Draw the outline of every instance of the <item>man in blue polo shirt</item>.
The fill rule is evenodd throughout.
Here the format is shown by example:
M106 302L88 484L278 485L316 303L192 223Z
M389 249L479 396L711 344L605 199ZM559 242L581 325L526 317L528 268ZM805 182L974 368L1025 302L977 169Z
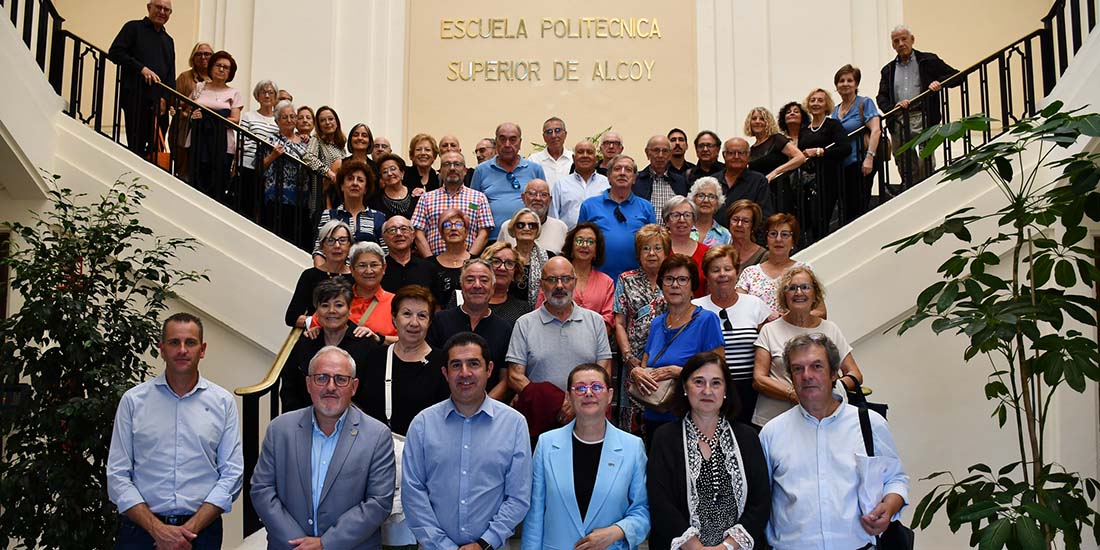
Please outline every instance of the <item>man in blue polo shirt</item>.
M581 206L578 222L592 221L601 229L605 240L605 262L600 269L615 281L622 272L639 267L634 246L634 235L645 224L657 223L654 208L650 202L634 194L632 189L637 175L637 165L631 157L624 155L618 155L612 159L608 172L610 188L599 196L586 199Z
M482 193L487 197L494 220L494 226L489 236L489 240L496 240L502 223L510 219L515 212L524 207L522 195L528 181L536 178L545 180L545 175L541 166L522 157L519 153L522 139L520 127L516 123L506 122L500 124L496 130L496 156L481 164L476 168L472 179L471 188Z

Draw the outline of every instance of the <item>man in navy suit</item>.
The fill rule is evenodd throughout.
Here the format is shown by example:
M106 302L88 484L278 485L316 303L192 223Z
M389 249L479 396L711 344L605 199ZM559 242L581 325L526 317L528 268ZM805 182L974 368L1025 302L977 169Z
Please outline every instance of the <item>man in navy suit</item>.
M325 346L310 360L307 383L313 406L278 416L269 426L252 479L251 495L256 509L267 530L268 549L314 550L325 548L377 549L381 547L380 527L390 514L396 485L394 449L389 428L350 405L358 385L354 360L347 352L335 346Z

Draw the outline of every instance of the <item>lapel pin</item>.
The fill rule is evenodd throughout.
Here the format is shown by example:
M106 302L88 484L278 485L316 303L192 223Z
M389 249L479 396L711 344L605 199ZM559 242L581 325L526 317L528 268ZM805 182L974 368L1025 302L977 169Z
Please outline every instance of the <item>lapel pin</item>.
M358 434L358 429L356 428L352 428L350 433L351 433L352 436L357 436Z

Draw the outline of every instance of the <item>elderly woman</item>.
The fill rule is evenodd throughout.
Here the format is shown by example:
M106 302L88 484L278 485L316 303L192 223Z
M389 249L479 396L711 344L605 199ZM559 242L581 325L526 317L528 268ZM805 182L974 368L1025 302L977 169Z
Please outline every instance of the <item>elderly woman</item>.
M792 260L790 256L800 237L800 226L798 221L793 215L780 213L772 215L765 224L768 252L767 258L764 262L744 269L740 274L737 287L740 292L753 295L764 301L773 310L773 318L785 312L778 307L777 298L778 282L784 273L793 266L805 264ZM823 300L819 309L815 309L815 313L823 318L827 315Z
M746 118L743 128L745 135L753 137L754 141L750 147L750 156L749 169L765 174L769 182L796 169L805 162L805 157L792 141L780 133L778 125L773 114L766 107L757 107L752 109Z
M274 141L279 132L279 127L274 117L274 109L279 91L277 84L271 80L263 79L254 86L253 96L258 106L257 110L242 113L240 126L266 143L262 144L249 137L245 137L242 146L242 153L240 165L242 212L254 218L259 204L260 186L260 175L263 171L262 160L269 150L266 144Z
M382 226L385 222L385 218L380 212L373 210L365 205L365 198L373 193L376 187L374 173L365 163L353 160L342 164L336 179L341 182L341 193L342 201L336 208L324 210L320 217L319 227L335 219L344 222L351 228L353 243L370 242L383 246L382 233ZM320 227L317 239L314 245L313 254L315 266L325 262L321 248Z
M672 254L661 263L658 276L667 310L654 318L650 326L641 367L630 370L631 381L642 395L647 395L657 390L659 382L677 379L687 359L703 351L723 352L724 342L718 316L691 303L692 295L702 284L693 260L683 254ZM663 412L647 407L643 415L643 433L647 442L651 442L655 431L660 425L678 419L674 413Z
M532 461L533 483L530 508L524 523L521 550L542 550L546 548L637 548L646 537L650 523L645 474L646 454L641 440L612 426L605 415L613 396L610 375L599 365L589 363L576 366L567 377L567 399L577 417L566 426L541 434Z
M615 324L614 335L622 360L622 365L619 427L624 429L633 428L634 416L640 409L627 404L627 374L633 369L641 367L648 333L653 319L665 311L666 307L658 280L658 273L671 248L671 240L666 227L649 223L635 233L635 252L640 268L621 273L616 283L614 300Z
M725 200L720 184L717 179L711 176L706 176L699 179L691 186L687 199L695 205L695 222L691 232L690 237L708 248L720 245L729 244L732 238L729 230L715 221Z
M840 381L847 390L854 389L857 383L862 384L862 375L851 354L851 348L836 324L818 316L812 311L824 303L824 289L810 267L802 265L789 269L781 278L778 291L779 305L786 313L780 318L763 326L756 342L753 379L755 388L760 392L752 422L761 428L770 420L794 406L799 402L783 359L783 350L786 343L792 338L801 334L822 333L829 337L836 345L842 358L841 367L842 375Z
M203 109L193 109L191 113L192 125L189 141L192 181L193 185L219 200L224 200L229 185L230 167L236 151L236 132L214 117L203 117ZM191 97L197 104L210 110L234 123L240 122L243 99L239 90L228 85L236 75L237 63L227 51L218 51L211 56L209 62L210 80L197 83Z
M335 345L349 352L358 364L365 363L370 351L379 346L375 340L355 336L355 325L349 321L350 304L352 299L352 287L340 278L322 280L311 293L317 316L318 330L304 332L291 351L281 373L280 399L283 413L312 405L305 382L309 361L324 346Z
M434 190L440 186L438 172L432 167L441 152L434 137L425 133L421 133L414 136L409 142L409 158L413 165L404 173L404 184L416 196L420 196L426 191Z
M810 115L799 101L790 101L782 106L778 113L778 123L782 132L793 142L797 144L802 132L810 120Z
M425 340L437 304L429 290L416 284L402 287L393 295L390 312L397 335L396 341L388 346L375 348L368 354L367 361L357 365L359 387L353 400L365 413L386 424L396 434L405 435L412 420L420 411L447 398L449 390L441 369L446 364L446 356L442 349L433 349Z
M604 238L598 226L591 222L581 222L567 233L562 253L573 265L577 279L574 294L574 302L582 307L597 312L603 317L610 335L614 332L614 298L615 284L608 276L597 269L604 262L605 246ZM540 293L539 306L543 299Z
M682 420L670 423L658 430L650 449L647 477L653 523L649 548L656 550L700 548L729 549L762 548L766 546L765 529L771 510L771 491L767 465L761 445L754 430L735 420L741 405L728 370L722 368L720 353L702 352L688 359L678 379L676 394L686 396L686 406Z
M695 204L685 196L675 195L664 204L662 217L665 226L669 228L672 246L671 253L684 255L690 257L696 265L698 279L702 281L701 261L708 247L692 238L691 233L694 226L696 210ZM696 297L701 297L705 292L703 284L694 289L697 293Z
M492 295L489 300L489 305L494 315L498 315L512 326L518 318L532 310L526 299L518 298L511 293L511 288L519 273L519 267L518 256L513 246L507 242L498 241L485 249L480 257L490 263L494 273L494 286Z
M376 157L381 183L381 190L374 195L371 202L372 208L382 212L386 219L396 216L400 216L411 219L419 198L404 185L405 161L396 154L388 153Z
M728 244L709 249L704 256L703 269L710 294L691 302L718 315L722 325L725 366L729 372L741 406L737 419L746 424L750 423L757 399L757 393L753 386L755 344L760 328L771 316L771 308L757 297L737 292L739 256L736 249Z
M355 282L353 289L354 296L350 305L350 319L359 326L365 328L360 334L372 337L380 343L390 344L397 340L391 310L393 294L384 290L380 285L386 269L385 256L379 244L367 241L353 245L349 254L352 275Z
M343 157L343 151L347 141L346 137L342 129L340 120L335 110L328 106L322 106L316 112L316 123L315 138L308 140L307 151L317 159L316 164L310 167L315 170L322 168L327 170ZM313 198L311 209L316 212L329 208L335 208L339 203L338 186L333 186L329 180L325 179L322 183L321 189L313 190ZM307 106L299 109L299 118L298 133L301 138L302 132L301 118Z
M841 123L828 115L833 111L833 102L828 92L819 88L810 91L805 100L805 107L812 117L797 141L799 149L803 151L807 158L813 160L814 166L807 166L815 176L817 187L821 194L821 208L809 211L814 212L814 216L803 216L803 220L809 222L813 233L811 242L821 238L827 234L841 185L841 162L850 154L847 135Z
M843 162L844 188L841 223L845 224L866 212L869 206L871 189L876 168L875 158L882 135L881 116L872 98L857 95L861 77L861 70L847 63L834 74L834 83L842 102L832 110L832 117L840 121L846 134L865 127L866 131L851 140L850 152Z
M352 241L351 228L342 220L331 220L322 226L318 231L322 262L304 270L299 278L285 315L286 326L292 327L305 328L307 319L313 312L312 296L314 288L322 281L329 279L342 279L350 287L354 282L347 263L348 255Z
M306 105L302 105L297 109L296 131L303 142L308 144L315 128L314 117L314 113L313 109Z
M758 264L767 258L767 250L756 243L753 238L762 221L762 211L759 205L749 199L742 199L732 203L727 210L728 224L731 236L731 245L736 249L741 260L737 272L742 273L747 267Z
M173 150L175 157L177 176L185 181L189 181L189 150L187 146L190 133L190 117L191 109L189 104L180 101L177 105L177 114L172 120L167 139ZM188 61L189 69L179 74L175 82L175 90L185 97L191 97L199 83L209 80L209 61L214 52L209 43L199 42L194 46Z
M515 248L522 271L516 285L533 309L536 305L539 293L542 269L549 257L554 257L553 253L542 249L535 241L541 233L541 222L539 216L532 210L528 208L520 208L512 217L508 228L510 235L516 241Z
M466 239L470 224L469 217L461 210L453 208L444 211L439 220L439 230L444 239L445 249L440 254L428 258L428 262L432 265L436 276L434 291L437 297L447 297L441 303L449 303L460 288L459 284L461 267L471 256L466 246Z
M264 224L285 239L306 249L312 242L308 231L302 231L306 224L306 194L308 190L301 170L302 164L313 165L316 158L310 155L295 132L296 110L292 103L284 100L275 105L275 113L279 131L273 142L274 148L262 159L265 172L265 215ZM330 170L323 168L316 174L335 180L337 175ZM283 158L284 154L293 158Z

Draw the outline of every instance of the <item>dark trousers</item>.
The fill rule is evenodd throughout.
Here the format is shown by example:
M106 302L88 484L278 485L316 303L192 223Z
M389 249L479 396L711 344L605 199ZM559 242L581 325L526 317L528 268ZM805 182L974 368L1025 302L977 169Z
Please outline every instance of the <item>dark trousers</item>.
M154 540L148 532L124 515L120 515L115 550L149 550L154 548ZM192 550L220 550L222 546L223 534L222 518L218 517L209 525L199 533L195 539L191 541ZM184 521L167 521L166 523L181 525ZM163 522L165 518L161 518Z
M128 149L145 158L151 152L155 151L154 130L154 122L157 118L159 99L149 91L147 86L142 86L137 90L123 90L123 97L121 105L125 118L125 130ZM167 132L168 116L164 115L161 127Z

